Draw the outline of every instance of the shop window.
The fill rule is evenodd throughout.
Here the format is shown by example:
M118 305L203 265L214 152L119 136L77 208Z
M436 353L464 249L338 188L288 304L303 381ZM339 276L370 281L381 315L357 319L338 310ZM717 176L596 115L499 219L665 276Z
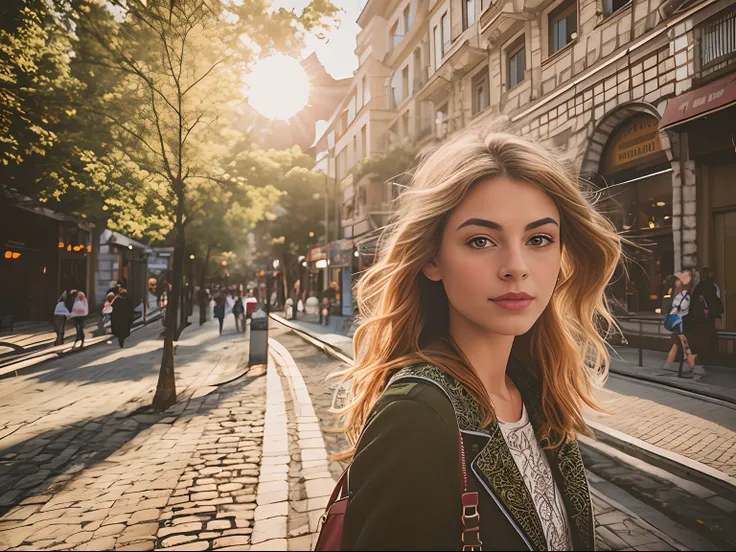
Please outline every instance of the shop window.
M631 4L631 0L602 0L602 5L604 17L607 17L618 11Z
M522 82L525 78L526 62L526 56L524 34L519 39L507 49L507 66L508 70L507 83L507 89L509 90Z
M472 109L474 115L488 107L489 103L489 75L488 68L486 65L473 79L472 87L473 93L473 102Z
M549 13L548 20L549 48L549 56L560 50L572 41L577 35L577 6L575 1L568 0L559 5L559 6Z

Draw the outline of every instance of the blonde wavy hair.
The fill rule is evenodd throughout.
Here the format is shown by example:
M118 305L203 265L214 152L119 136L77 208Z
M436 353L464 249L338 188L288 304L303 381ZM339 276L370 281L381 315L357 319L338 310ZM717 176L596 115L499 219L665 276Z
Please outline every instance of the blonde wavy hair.
M541 403L547 422L542 437L550 438L550 446L557 446L578 433L589 433L583 418L583 403L601 411L591 396L591 383L606 379L610 359L604 339L613 328L622 332L610 312L604 291L622 257L622 242L629 241L617 234L614 224L596 210L590 200L594 193L581 190L583 186L556 154L535 142L504 133L475 130L456 134L422 161L412 177L411 185L400 195L392 220L380 237L378 259L361 277L356 287L360 318L354 337L354 365L331 376L343 378L351 383L347 406L336 411L351 448L335 457L343 460L351 458L364 424L394 370L419 362L432 363L463 384L485 411L484 427L496 418L491 401L469 361L449 336L448 300L441 282L431 282L420 270L438 253L448 215L462 202L472 185L480 180L503 176L534 184L550 196L559 210L562 243L561 276L548 306L529 332L515 338L512 351L541 382Z

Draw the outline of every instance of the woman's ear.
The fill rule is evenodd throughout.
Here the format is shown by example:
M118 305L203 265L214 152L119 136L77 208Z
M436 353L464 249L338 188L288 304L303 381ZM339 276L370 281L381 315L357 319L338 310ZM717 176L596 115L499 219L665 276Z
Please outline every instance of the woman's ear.
M435 258L426 264L422 269L422 273L430 280L436 282L441 281L441 276L439 267Z

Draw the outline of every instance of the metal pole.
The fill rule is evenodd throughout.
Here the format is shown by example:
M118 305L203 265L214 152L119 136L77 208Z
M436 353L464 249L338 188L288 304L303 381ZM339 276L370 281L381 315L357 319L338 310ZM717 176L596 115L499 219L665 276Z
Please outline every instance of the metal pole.
M329 176L327 173L325 176L325 227L324 242L325 252L329 257L327 249L328 249L329 235L329 202L328 197L329 193L329 183L328 185ZM324 269L323 276L323 290L327 289L329 274L329 267L327 264Z
M640 319L639 321L639 366L643 368L643 331L642 322Z

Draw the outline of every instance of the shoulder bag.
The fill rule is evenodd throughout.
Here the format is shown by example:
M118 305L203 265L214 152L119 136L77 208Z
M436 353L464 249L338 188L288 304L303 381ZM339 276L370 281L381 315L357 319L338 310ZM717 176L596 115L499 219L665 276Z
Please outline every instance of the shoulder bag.
M349 504L349 476L350 464L340 477L332 494L329 499L325 512L320 520L319 536L315 548L315 552L329 552L342 550L342 539L345 515ZM463 528L461 538L464 551L480 551L482 544L479 525L480 517L478 509L478 492L469 492L464 449L462 435L458 429L460 447L460 462L462 473L463 492L462 497L462 520Z

